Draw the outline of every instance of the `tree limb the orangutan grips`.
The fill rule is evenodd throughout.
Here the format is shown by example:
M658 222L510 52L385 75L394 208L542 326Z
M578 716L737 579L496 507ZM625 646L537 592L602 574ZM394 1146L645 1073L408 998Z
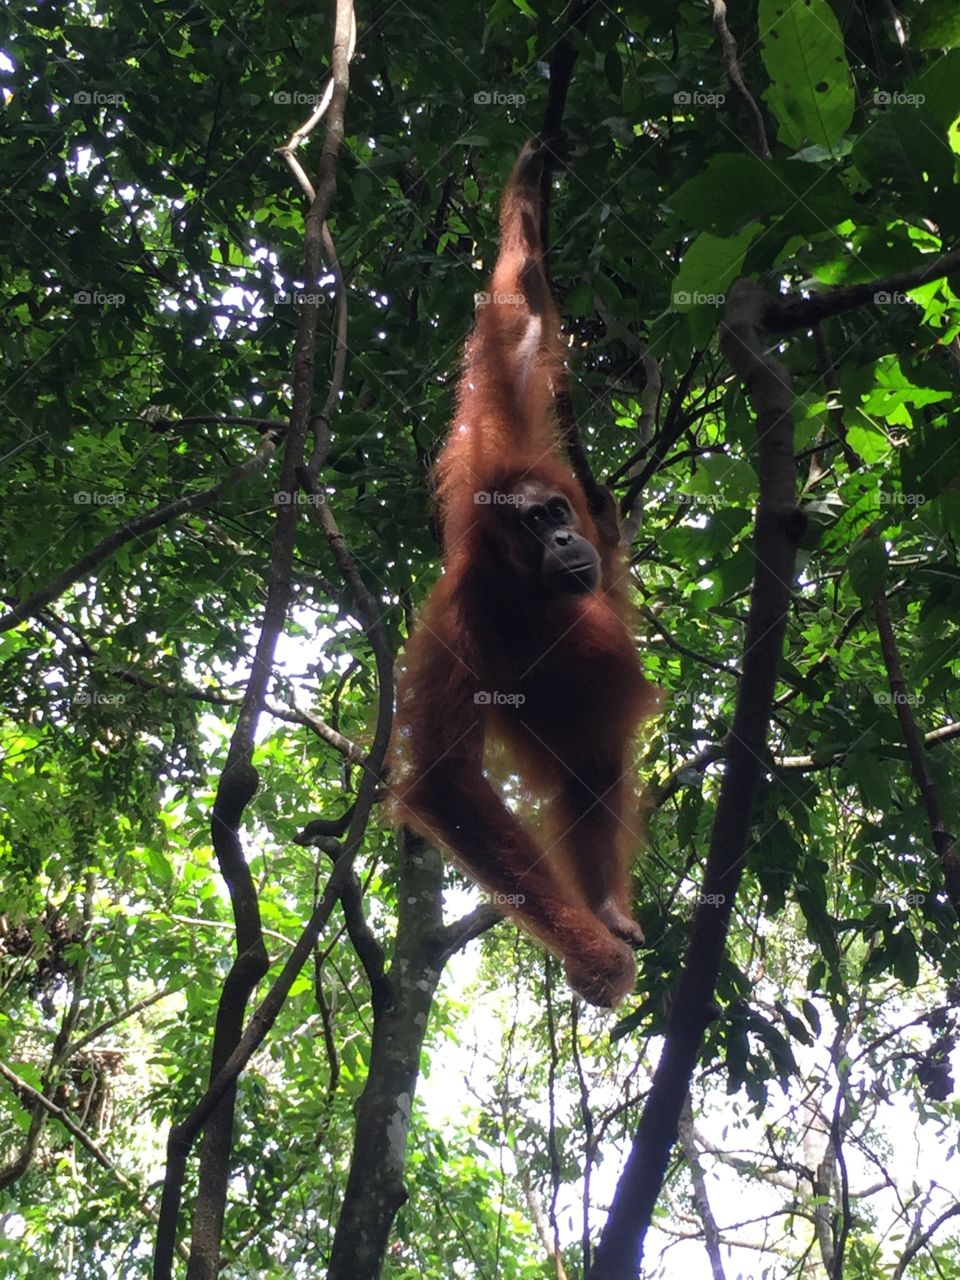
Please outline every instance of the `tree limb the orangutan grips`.
M639 840L631 752L636 728L655 706L656 694L641 672L628 622L625 567L609 526L599 532L582 486L569 467L557 440L553 391L564 375L558 317L544 265L540 229L543 144L533 139L520 154L502 200L500 253L466 347L453 421L436 469L445 572L429 596L410 644L400 682L391 774L397 817L452 853L458 864L531 934L563 959L571 986L593 1004L612 1007L634 987L633 948L644 940L630 910L629 859ZM484 747L493 739L504 746L525 790L541 802L537 837L505 806L484 773Z

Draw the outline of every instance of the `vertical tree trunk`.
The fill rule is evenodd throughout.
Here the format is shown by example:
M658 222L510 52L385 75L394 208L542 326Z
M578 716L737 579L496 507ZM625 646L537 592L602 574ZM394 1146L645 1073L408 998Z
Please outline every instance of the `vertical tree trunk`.
M406 1142L429 1014L442 967L436 942L442 925L442 864L438 854L417 837L405 833L400 842L402 863L399 890L399 917L396 942L387 978L389 995L374 1002L374 1023L369 1072L357 1109L355 1138L348 1180L330 1260L327 1280L378 1280L394 1218L407 1196L403 1176Z

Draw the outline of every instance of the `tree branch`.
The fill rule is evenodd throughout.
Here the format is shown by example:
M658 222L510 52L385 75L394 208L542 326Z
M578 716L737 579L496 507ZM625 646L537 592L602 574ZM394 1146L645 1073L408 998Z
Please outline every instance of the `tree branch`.
M694 915L688 954L669 1010L664 1046L626 1166L622 1173L588 1280L617 1280L638 1272L647 1228L661 1188L705 1028L716 1012L713 1000L752 821L756 794L765 766L767 734L794 576L796 547L803 525L796 505L791 383L786 368L764 354L762 320L769 300L758 286L741 278L730 289L721 335L721 349L745 387L757 414L759 489L755 544L755 560L744 656L732 728L727 746L727 762L712 832L701 898Z
M439 955L438 962L442 965L454 954L464 948L468 943L491 929L504 918L504 912L492 903L483 903L472 911L446 926L439 933L437 943Z
M385 952L364 915L362 890L356 874L352 870L339 896L350 940L366 974L371 990L371 1003L375 1009L389 998L389 984L386 979ZM339 851L335 861L344 855Z
M873 605L879 638L890 689L900 724L911 768L927 815L934 847L939 860L947 892L956 914L960 919L960 861L953 836L948 832L938 793L925 760L924 740L917 727L910 704L886 598L881 588L873 596Z
M831 316L867 305L882 305L890 300L889 295L907 291L960 270L960 249L955 249L945 254L930 258L913 268L882 280L827 289L807 295L792 294L770 299L765 308L762 322L767 331L774 334L782 334L798 329L806 329Z
M264 434L256 452L251 458L231 469L224 478L212 486L195 494L183 496L150 511L115 530L42 589L17 603L8 613L0 617L0 633L11 629L26 619L34 616L78 581L90 575L127 543L143 537L180 516L212 505L226 488L236 486L266 468L275 452L282 435L272 429Z
M187 1157L200 1126L205 1125L187 1280L217 1280L229 1169L237 1075L268 1031L333 904L329 882L322 903L326 912L318 924L318 907L253 1021L254 1034L244 1027L248 999L268 967L255 886L241 845L240 826L245 809L258 789L259 776L252 762L256 731L273 668L278 637L284 628L291 596L291 574L299 510L298 504L291 502L278 507L264 611L259 640L211 814L213 842L223 878L229 889L237 931L236 957L222 990L211 1058L210 1085L204 1099L183 1124L172 1126L154 1264L154 1280L169 1280ZM356 25L351 0L337 0L332 49L332 86L327 129L320 158L317 191L306 213L304 239L304 276L307 295L300 307L293 362L293 397L280 480L281 491L296 493L312 416L319 307L319 283L323 275L322 230L336 192L336 160L344 135L344 117L349 80L349 54ZM361 835L369 807L359 801L348 840L352 852ZM270 1016L257 1019L271 997Z
M81 1051L89 1044L114 1027L152 1006L175 992L179 988L167 987L139 1001L120 1013L100 1023L90 1031L69 1045L65 1056L65 1060L75 1055Z
M714 29L720 45L729 82L744 104L750 117L753 129L753 135L748 144L754 155L763 160L769 160L771 155L762 114L755 99L747 87L739 67L736 42L727 24L727 8L725 0L712 0L712 12Z
M703 1230L704 1247L708 1257L713 1280L725 1280L725 1276L720 1248L720 1233L709 1199L705 1174L695 1135L692 1106L689 1093L681 1111L678 1134L693 1187L693 1198Z
M120 1186L137 1200L144 1215L156 1221L159 1215L156 1210L145 1201L142 1188L115 1165L103 1150L67 1113L16 1073L4 1062L0 1060L0 1076L8 1082L17 1094L25 1098L36 1108L41 1109L60 1123L117 1182ZM177 1251L181 1258L187 1258L187 1250L181 1245Z
M891 1276L891 1280L902 1280L908 1266L912 1260L930 1241L942 1225L951 1218L960 1215L960 1203L955 1203L935 1218L930 1227L907 1245L894 1271Z

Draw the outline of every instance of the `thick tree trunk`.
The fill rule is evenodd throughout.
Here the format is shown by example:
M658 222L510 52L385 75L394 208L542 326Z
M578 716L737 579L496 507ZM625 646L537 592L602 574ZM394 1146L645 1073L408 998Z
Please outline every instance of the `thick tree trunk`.
M402 871L399 889L399 919L396 942L387 979L389 994L374 1004L374 1028L368 1077L357 1108L355 1137L351 1165L330 1261L327 1280L378 1280L394 1218L407 1196L403 1176L406 1142L429 1014L441 970L437 941L441 927L442 865L438 854L416 837L406 835L402 842Z

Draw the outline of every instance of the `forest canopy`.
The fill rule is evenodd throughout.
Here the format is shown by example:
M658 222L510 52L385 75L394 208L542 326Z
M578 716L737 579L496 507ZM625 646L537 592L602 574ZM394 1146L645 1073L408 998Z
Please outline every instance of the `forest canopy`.
M488 8L426 0L383 4L14 0L0 15L2 382L0 624L0 1272L5 1278L272 1277L607 1280L640 1273L650 1277L942 1277L960 1273L956 1078L960 1029L960 705L960 439L954 402L960 367L960 19L954 0L573 3L497 0ZM525 139L547 131L562 157L549 182L549 267L571 384L564 437L577 470L612 493L620 520L642 669L663 696L635 751L643 802L632 891L644 939L635 991L611 1014L573 996L558 965L428 843L392 825L385 772L396 666L441 562L431 471L449 424L461 350L497 252L499 196ZM503 783L518 813L536 823L530 800L507 772Z

